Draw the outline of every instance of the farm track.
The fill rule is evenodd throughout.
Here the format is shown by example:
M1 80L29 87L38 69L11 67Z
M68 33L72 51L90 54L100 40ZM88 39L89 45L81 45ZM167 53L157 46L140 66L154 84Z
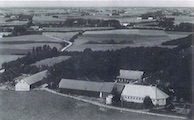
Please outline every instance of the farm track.
M188 119L185 117L172 115L168 115L156 113L153 113L141 110L135 110L124 108L117 107L113 106L109 106L95 101L89 100L88 100L81 98L65 94L60 93L47 88L41 88L41 90L44 90L51 93L62 96L70 98L81 101L95 105L101 107L111 109L122 111L130 112L135 113L141 114L152 115L162 117L166 117L176 119Z
M65 42L69 44L65 47L61 49L61 52L63 52L68 48L71 46L72 46L73 43L67 40L56 37L48 36L49 35L44 35L44 36L52 38L59 40L63 40L61 41Z

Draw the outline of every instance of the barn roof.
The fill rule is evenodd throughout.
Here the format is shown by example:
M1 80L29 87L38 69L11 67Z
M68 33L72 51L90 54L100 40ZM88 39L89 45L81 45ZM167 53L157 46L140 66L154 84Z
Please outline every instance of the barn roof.
M121 94L124 88L125 84L121 83L115 83L115 86L114 87L119 94Z
M42 71L32 75L21 80L24 80L27 84L31 85L40 81L43 80L44 77L46 77L46 74L47 70L43 71Z
M151 99L165 99L169 97L168 95L156 87L154 86L137 85L131 84L126 84L123 90L122 95L126 96L141 97L150 96Z
M120 75L116 77L118 78L131 79L138 80L136 79L141 79L143 75L144 72L142 71L126 70L120 70Z
M59 84L59 88L69 89L80 90L91 91L100 92L104 92L111 93L113 89L115 83L111 82L98 82L86 81L78 80L66 79L62 79Z

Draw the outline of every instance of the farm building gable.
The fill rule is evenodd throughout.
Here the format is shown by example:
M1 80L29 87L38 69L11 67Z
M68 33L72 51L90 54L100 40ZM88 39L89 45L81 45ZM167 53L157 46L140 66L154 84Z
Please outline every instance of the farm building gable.
M154 105L164 105L166 104L166 100L169 96L165 93L156 87L154 86L137 85L131 84L126 84L121 95L122 95L122 96L125 101L134 102L143 103L143 99L147 96L149 96L151 98Z
M15 91L29 91L30 89L30 85L28 84L23 80L19 81L15 86Z

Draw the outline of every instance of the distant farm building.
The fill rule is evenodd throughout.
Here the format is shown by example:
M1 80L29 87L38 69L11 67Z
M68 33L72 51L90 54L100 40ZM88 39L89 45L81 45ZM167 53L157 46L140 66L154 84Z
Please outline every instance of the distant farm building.
M121 25L124 26L129 26L131 24L127 22L122 22Z
M96 97L105 98L112 93L114 86L115 83L111 82L100 82L84 81L68 79L62 79L59 84L59 86L60 92L68 94L74 94L86 96L92 97Z
M153 17L148 17L148 20L153 20L155 18Z
M30 89L31 89L42 84L43 82L42 81L46 76L47 70L40 72L35 74L28 77L26 77L19 81L15 86L15 91L30 91Z
M142 17L137 17L137 20L142 20Z
M142 79L144 72L142 71L128 70L120 70L119 75L120 76L117 76L115 80L118 82L127 83L132 83L138 81L140 81Z
M153 104L156 105L162 106L166 105L166 100L169 96L165 93L159 89L155 86L151 86L139 85L130 84L126 84L121 95L123 101L125 102L142 103L143 103L145 97L148 96L151 98Z

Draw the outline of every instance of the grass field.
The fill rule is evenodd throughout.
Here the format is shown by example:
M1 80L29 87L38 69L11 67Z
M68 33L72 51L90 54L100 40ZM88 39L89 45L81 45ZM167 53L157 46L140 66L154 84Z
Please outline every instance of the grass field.
M8 62L14 60L15 60L20 57L24 57L21 55L0 55L0 69L1 67L4 62Z
M33 47L43 46L45 45L49 45L51 47L56 47L57 49L61 49L61 47L60 43L64 41L57 39L56 39L41 35L23 35L25 36L20 36L10 37L0 38L0 54L9 54L7 55L14 54L24 54L32 50Z
M47 92L41 91L20 92L10 91L0 91L0 115L2 120L175 120L175 119L163 117L153 116L127 112L123 112L115 110L110 110L108 109L104 111L100 110L98 106L96 106L86 103L78 101L68 98L52 94Z
M60 57L55 57L42 60L37 62L31 65L34 65L38 67L41 66L45 65L46 66L52 66L57 63L59 63L66 60L70 58L70 56L58 56Z
M41 35L22 35L24 36L20 36L8 37L0 38L0 42L4 42L7 41L5 42L12 41L32 41L37 42L35 41L40 42L50 41L55 42L62 42L59 40L55 39Z
M44 37L45 36L56 37L61 39L70 40L73 36L77 34L79 32L43 32Z
M67 32L71 31L75 31L88 30L102 30L111 29L115 29L112 27L64 27L58 28L54 27L56 28L52 27L44 27L43 29L47 31L57 31L55 32L60 31L67 31Z
M175 18L175 22L174 20L175 24L180 24L182 21L182 23L185 22L186 24L186 22L190 23L194 23L194 17L189 16L185 16L179 15L181 16L166 16L170 18L174 17Z
M160 46L162 42L168 41L173 39L182 38L180 37L185 37L190 33L181 33L181 34L174 32L176 33L170 32L165 32L161 30L148 30L130 29L124 29L120 30L112 30L92 31L87 31L83 33L83 35L78 37L75 41L73 45L68 49L66 50L71 51L82 51L86 48L90 48L93 50L104 50L102 51L109 50L114 50L124 48L129 46L132 47L137 47L141 46L148 47L156 46ZM106 40L111 41L109 40L114 40L115 42L126 41L126 44L85 44L92 41L97 42L108 41ZM130 42L133 41L133 44L127 42Z

